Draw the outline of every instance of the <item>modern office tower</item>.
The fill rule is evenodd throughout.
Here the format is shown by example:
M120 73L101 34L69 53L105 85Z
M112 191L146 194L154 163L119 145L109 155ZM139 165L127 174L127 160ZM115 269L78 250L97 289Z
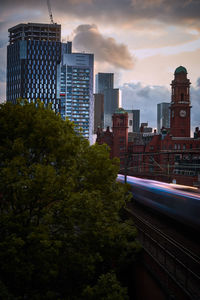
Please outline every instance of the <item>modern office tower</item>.
M94 59L93 54L77 53L72 53L72 43L70 42L61 44L61 25L55 24L47 24L29 23L27 24L19 24L9 29L9 44L7 48L7 100L16 104L16 99L21 97L26 99L30 102L35 102L38 98L47 105L52 102L52 107L55 111L60 113L63 119L67 117L77 125L82 131L84 137L88 138L92 136L93 124L93 63Z
M169 128L170 128L170 103L166 103L165 102L157 104L157 132L160 133L162 128L162 127Z
M104 124L104 95L102 94L94 94L94 133L96 133L98 128L102 128L103 130Z
M35 102L37 98L38 98L46 104L52 103L55 108L58 106L58 99L56 98L57 90L57 67L61 59L61 25L55 24L48 24L28 23L26 24L19 24L9 29L9 44L7 47L7 100L15 104L16 103L16 99L20 97L25 98L30 102Z
M118 89L114 89L114 74L112 73L98 73L96 76L96 93L101 94L103 94L104 98L104 126L102 127L106 128L109 126L111 129L112 125L112 116L115 112L117 108L121 105L121 91Z
M112 115L115 113L116 109L120 107L121 103L121 91L118 89L108 89L104 90L104 128L106 128L109 126L111 129L112 127Z
M127 113L128 111L128 132L139 132L140 130L140 110L126 110Z
M139 132L140 130L140 110L132 110L133 112L133 132Z
M62 60L59 68L58 69L58 80L60 84L58 88L58 97L60 97L60 106L57 108L64 120L67 117L74 122L77 128L82 128L82 133L84 137L88 139L92 142L93 126L94 107L93 96L93 77L94 55L85 53L71 53L71 42L62 45Z
M97 76L96 77L95 80L96 78L95 92L98 93L104 93L102 92L106 89L113 89L114 87L114 74L112 73L99 73L95 75Z

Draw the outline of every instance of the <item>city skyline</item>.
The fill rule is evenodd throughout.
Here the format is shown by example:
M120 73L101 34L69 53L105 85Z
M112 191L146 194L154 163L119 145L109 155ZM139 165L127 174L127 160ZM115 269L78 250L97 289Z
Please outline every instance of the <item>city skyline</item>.
M7 97L7 101L16 104L17 98L22 98L34 103L39 99L47 106L52 102L52 108L55 112L60 114L63 120L67 117L74 123L76 129L81 129L82 135L92 143L93 123L93 79L94 55L85 53L72 53L72 42L61 43L61 25L54 24L29 23L25 24L19 24L9 29L9 44L7 48L7 86L6 91Z
M199 9L200 3L196 1L164 1L160 0L144 1L112 1L108 2L87 0L55 1L51 0L54 21L62 26L62 37L63 41L72 40L75 51L86 51L95 54L95 72L115 72L116 86L121 88L123 100L122 104L125 109L141 109L141 121L148 122L150 126L156 127L156 107L159 102L171 102L170 83L176 68L180 65L186 67L191 82L192 120L192 130L199 125L200 99L200 78L199 69L200 63L198 59L200 55L200 32ZM1 15L0 68L0 98L2 102L5 98L6 47L8 39L8 28L19 23L28 22L50 22L46 1L18 1L14 3L9 1L2 1Z

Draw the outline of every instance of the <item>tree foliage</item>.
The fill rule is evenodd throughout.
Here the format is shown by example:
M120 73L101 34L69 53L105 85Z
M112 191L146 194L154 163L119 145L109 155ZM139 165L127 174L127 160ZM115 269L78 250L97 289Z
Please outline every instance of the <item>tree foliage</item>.
M107 145L97 145L89 146L89 143L74 131L74 125L68 120L64 121L40 103L36 105L26 103L14 105L7 103L0 106L0 298L5 299L85 299L115 299L111 296L117 290L119 295L117 299L126 299L126 290L120 285L119 276L122 265L132 263L138 250L138 246L135 240L136 232L131 222L123 222L120 217L120 213L127 198L127 192L124 186L116 182L116 177L118 169L118 160L110 160Z

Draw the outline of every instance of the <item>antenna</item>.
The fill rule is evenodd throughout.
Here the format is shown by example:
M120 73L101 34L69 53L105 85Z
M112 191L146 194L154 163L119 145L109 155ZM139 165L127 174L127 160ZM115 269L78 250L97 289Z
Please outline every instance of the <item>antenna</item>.
M52 12L50 2L50 0L47 0L47 5L48 7L50 20L51 24L54 24Z

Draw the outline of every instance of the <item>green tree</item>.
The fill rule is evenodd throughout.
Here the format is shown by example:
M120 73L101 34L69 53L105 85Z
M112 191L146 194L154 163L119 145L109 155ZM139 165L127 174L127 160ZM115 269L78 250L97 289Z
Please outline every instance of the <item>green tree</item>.
M100 276L98 280L96 285L92 287L88 286L87 286L83 292L82 297L83 299L90 300L127 300L128 298L127 294L127 290L126 288L122 288L118 280L117 279L115 274L111 273L107 273Z
M100 145L89 146L89 143L74 131L74 125L68 120L64 121L58 116L38 102L37 106L23 102L16 105L7 103L0 106L0 273L0 298L5 299L80 299L89 292L95 300L95 295L108 278L112 283L103 299L110 299L111 290L118 286L119 294L124 295L125 291L119 284L121 265L132 263L139 248L135 240L136 232L131 222L123 222L119 216L126 200L128 200L126 187L116 182L116 177L118 170L118 160L110 160L107 145Z

